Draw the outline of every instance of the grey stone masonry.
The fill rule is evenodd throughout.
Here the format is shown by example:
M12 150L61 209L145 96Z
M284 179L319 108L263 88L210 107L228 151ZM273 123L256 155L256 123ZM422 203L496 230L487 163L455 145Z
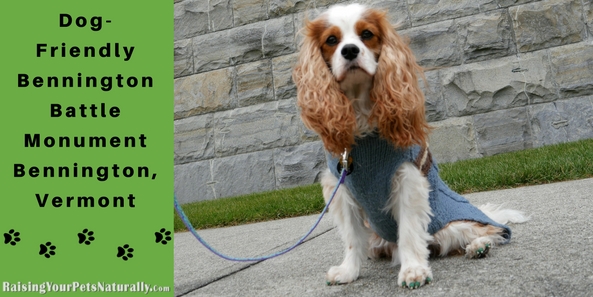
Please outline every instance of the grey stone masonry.
M583 41L586 37L586 32L585 25L582 15L583 8L581 0L574 0L570 1L562 0L550 0L522 5L510 8L509 11L513 19L513 23L515 30L516 40L519 51L525 52Z
M430 138L431 151L438 162L450 162L593 137L593 1L589 0L307 0L174 0L175 41L174 46L175 191L181 202L185 203L316 183L325 167L325 152L318 137L301 123L296 105L296 89L291 77L301 38L299 33L305 20L314 18L329 6L356 2L387 11L387 17L409 41L420 65L425 68L425 76L420 83L426 97L426 116L433 128Z

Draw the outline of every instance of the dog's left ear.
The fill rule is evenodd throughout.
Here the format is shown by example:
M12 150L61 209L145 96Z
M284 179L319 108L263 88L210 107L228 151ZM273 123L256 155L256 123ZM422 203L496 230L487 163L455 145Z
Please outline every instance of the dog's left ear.
M370 11L370 18L376 22L380 31L382 46L370 96L374 104L370 120L376 122L380 135L399 147L408 147L414 144L425 145L428 139L428 132L430 128L425 117L424 95L419 87L418 76L424 77L422 69L416 62L415 58L407 43L398 35L393 27L387 20L384 12Z

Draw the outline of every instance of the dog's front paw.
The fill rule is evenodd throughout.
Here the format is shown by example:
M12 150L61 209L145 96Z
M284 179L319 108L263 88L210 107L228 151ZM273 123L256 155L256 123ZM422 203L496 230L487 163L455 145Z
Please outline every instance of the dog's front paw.
M401 268L398 278L398 283L404 288L415 289L432 282L432 273L430 267L422 265L418 265L416 266L412 266L404 269L404 267Z
M483 258L487 256L492 246L492 243L490 239L486 237L479 237L472 241L466 248L466 257L471 258Z
M339 266L335 266L331 267L327 273L326 278L326 285L333 285L346 284L352 282L358 278L359 271L353 267L346 265Z

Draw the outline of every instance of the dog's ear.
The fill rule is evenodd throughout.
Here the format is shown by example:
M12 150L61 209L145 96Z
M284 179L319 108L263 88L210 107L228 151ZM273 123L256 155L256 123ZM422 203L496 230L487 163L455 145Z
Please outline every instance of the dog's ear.
M297 63L293 71L293 80L297 88L297 103L300 109L301 118L307 127L319 134L327 151L335 155L339 155L346 149L350 150L353 144L356 127L356 120L353 107L348 99L340 89L339 85L335 79L321 53L320 36L327 26L323 19L306 22L305 32Z
M407 147L414 144L423 145L427 142L428 132L430 128L425 118L424 96L418 85L418 77L423 75L422 68L416 63L415 58L407 43L398 35L393 27L385 17L385 13L371 10L369 18L376 22L380 31L382 46L378 61L378 66L373 82L373 87L370 95L374 105L369 121L376 122L380 135L400 147Z

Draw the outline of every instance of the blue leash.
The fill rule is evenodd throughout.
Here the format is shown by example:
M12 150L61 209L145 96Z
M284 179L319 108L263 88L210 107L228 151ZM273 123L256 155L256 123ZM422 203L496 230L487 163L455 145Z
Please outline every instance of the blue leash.
M317 227L332 201L339 187L344 181L345 177L347 174L346 167L343 167L339 181L334 189L330 198L317 220L307 233L292 246L281 251L266 256L247 258L240 258L228 256L221 253L209 245L197 232L193 227L179 204L175 194L174 197L174 205L177 213L186 227L200 243L213 253L226 260L241 262L262 261L282 255L292 250L302 243L314 230Z

